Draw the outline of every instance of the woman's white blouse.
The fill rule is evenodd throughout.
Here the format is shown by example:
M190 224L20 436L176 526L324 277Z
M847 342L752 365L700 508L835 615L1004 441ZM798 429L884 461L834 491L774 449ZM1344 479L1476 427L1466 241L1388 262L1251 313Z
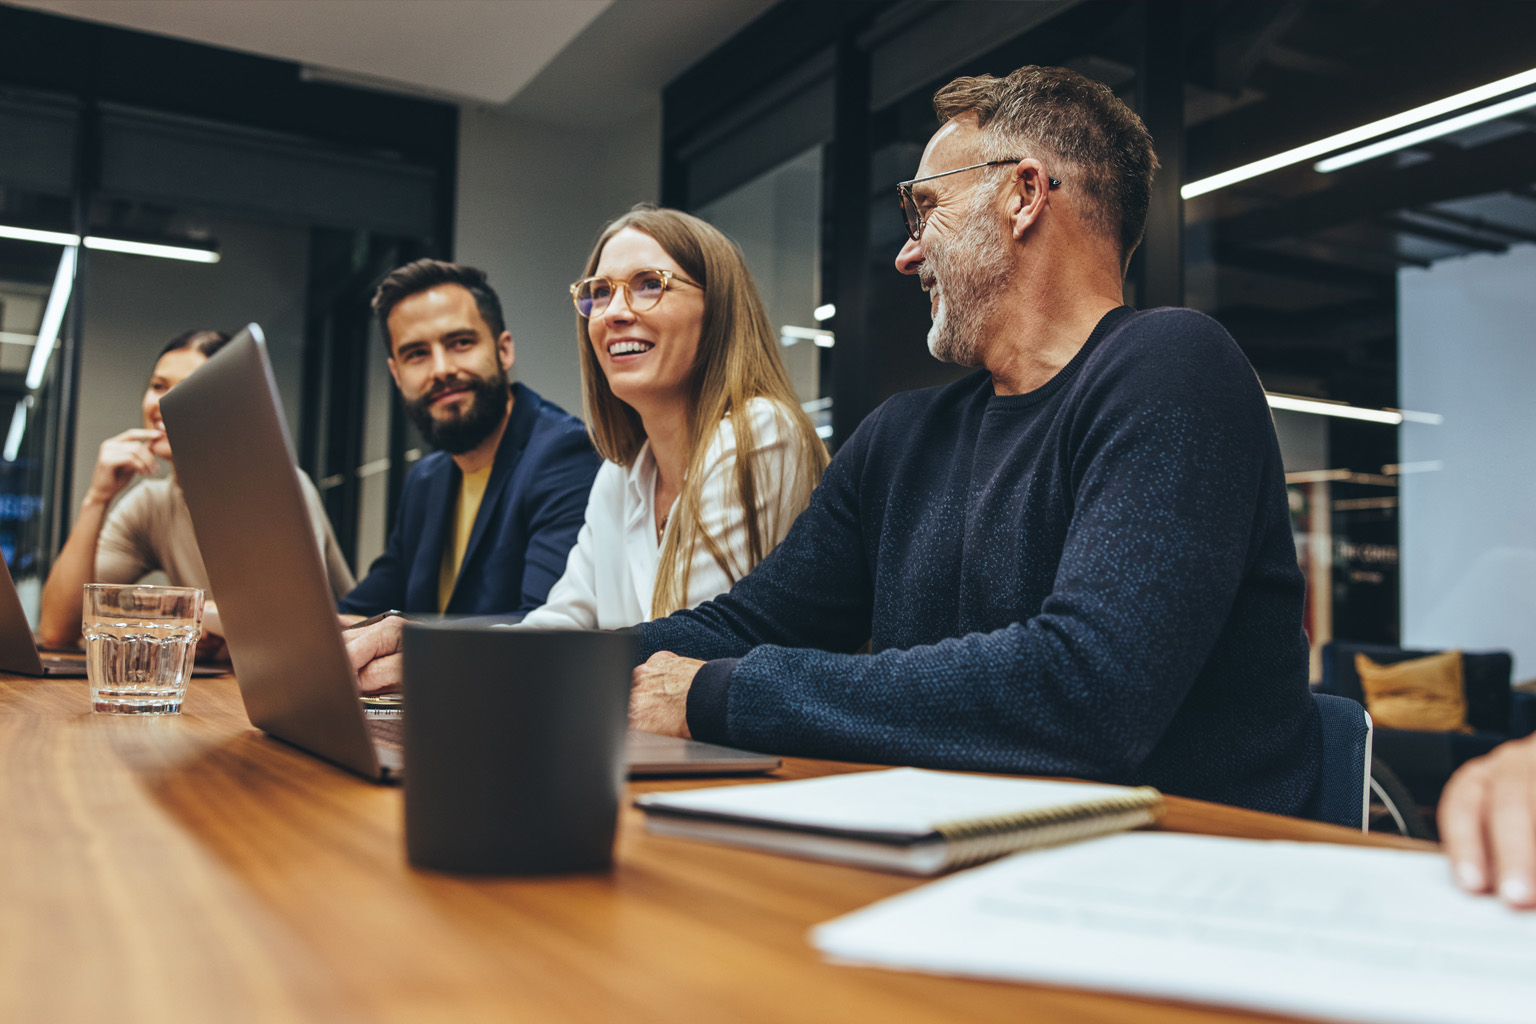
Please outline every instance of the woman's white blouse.
M656 464L648 440L629 469L610 462L600 468L590 493L584 521L562 577L553 586L544 605L529 612L518 625L529 628L616 629L649 620L661 548L655 529ZM791 420L769 399L757 398L748 403L757 445L754 461L758 521L765 553L780 542L801 509L793 505L794 497L808 492L789 477L804 472L795 458ZM735 479L736 437L729 415L719 425L705 453L700 508L703 526L727 555L738 580L748 569L747 531ZM697 544L688 581L687 606L692 607L728 590L733 583L703 544ZM675 529L673 502L666 530Z

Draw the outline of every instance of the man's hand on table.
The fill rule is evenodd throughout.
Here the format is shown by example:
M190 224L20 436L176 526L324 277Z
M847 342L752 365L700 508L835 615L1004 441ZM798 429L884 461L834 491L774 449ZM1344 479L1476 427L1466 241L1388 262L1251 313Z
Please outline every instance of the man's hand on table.
M367 694L398 692L401 688L403 656L400 652L405 619L397 615L389 615L379 621L342 632L350 662L357 673L361 692Z
M687 698L694 678L704 662L663 651L655 654L633 672L629 715L631 728L643 731L686 738L692 738L687 723Z
M1474 894L1495 891L1509 905L1522 908L1536 907L1536 736L1503 744L1485 756L1468 762L1453 775L1442 796L1438 813L1442 841L1459 883Z

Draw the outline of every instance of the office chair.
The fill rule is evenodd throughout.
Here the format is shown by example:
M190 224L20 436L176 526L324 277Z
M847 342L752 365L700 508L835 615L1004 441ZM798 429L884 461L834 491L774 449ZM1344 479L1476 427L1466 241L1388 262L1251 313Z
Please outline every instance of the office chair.
M1511 690L1512 658L1508 651L1462 652L1469 732L1442 732L1381 728L1373 730L1373 752L1378 762L1387 762L1418 805L1434 806L1447 780L1464 762L1487 753L1509 739L1522 737L1536 730L1536 695ZM1439 652L1333 640L1322 649L1322 680L1316 691L1364 702L1364 694L1355 665L1355 655L1359 652L1384 665Z
M1344 697L1313 693L1320 714L1323 738L1322 777L1307 818L1368 831L1368 811L1371 792L1372 722L1362 704Z
M1430 827L1411 792L1384 761L1373 753L1370 783L1372 804L1381 806L1399 835L1436 842L1438 838L1436 831Z

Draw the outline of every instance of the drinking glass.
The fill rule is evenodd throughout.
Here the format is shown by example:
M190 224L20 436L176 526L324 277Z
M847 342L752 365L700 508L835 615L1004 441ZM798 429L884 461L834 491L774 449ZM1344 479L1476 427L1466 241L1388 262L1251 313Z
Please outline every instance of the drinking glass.
M180 714L200 634L205 591L197 588L106 584L87 584L84 593L83 630L86 643L87 669L93 712L109 714Z

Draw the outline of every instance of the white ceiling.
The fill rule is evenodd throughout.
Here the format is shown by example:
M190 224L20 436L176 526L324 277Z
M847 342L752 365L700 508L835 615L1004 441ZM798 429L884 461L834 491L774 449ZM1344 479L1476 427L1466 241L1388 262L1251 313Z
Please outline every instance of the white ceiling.
M21 6L291 61L382 85L395 84L420 92L499 105L508 101L597 16L610 6L611 0L110 0L8 0Z
M524 118L569 126L577 116L572 111L580 109L580 123L592 126L620 123L657 103L661 88L740 30L779 0L616 0L506 106L506 112Z
M559 121L570 118L573 106L583 106L585 124L609 124L653 102L661 87L771 6L777 0L4 0L8 3L76 18L185 39L298 63L314 78L483 104L536 120Z

